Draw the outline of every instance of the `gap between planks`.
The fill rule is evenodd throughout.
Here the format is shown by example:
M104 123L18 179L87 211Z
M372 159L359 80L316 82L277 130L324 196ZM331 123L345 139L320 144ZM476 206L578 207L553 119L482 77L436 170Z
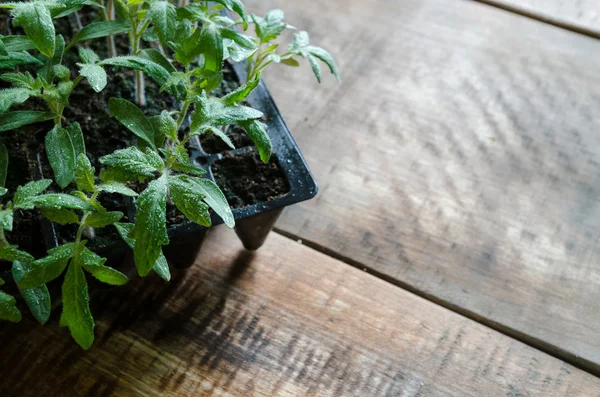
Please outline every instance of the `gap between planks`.
M587 360L532 336L481 316L476 313L433 295L425 292L413 286L378 271L351 258L341 254L316 242L307 240L279 228L275 227L273 231L278 234L292 240L302 244L312 249L367 273L397 287L414 294L433 303L494 330L531 347L550 355L594 376L600 377L600 369L593 363Z
M576 25L576 24L564 21L529 10L521 7L503 3L496 0L467 0L474 2L479 3L511 13L515 14L547 24L566 30L600 40L600 31Z

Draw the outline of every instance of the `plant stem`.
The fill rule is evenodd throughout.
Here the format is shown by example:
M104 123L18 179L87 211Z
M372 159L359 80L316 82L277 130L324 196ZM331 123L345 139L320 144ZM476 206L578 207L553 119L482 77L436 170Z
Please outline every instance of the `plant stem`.
M151 22L148 20L138 29L139 23L130 15L130 19L132 26L132 30L130 36L130 43L132 55L138 55L140 51L140 43L141 37ZM143 107L146 106L145 85L145 81L143 72L136 70L135 74L136 78L136 101L138 105Z
M7 240L4 233L4 230L0 228L0 245L3 246L9 246L10 244Z
M135 70L136 88L136 101L139 106L146 106L145 87L145 82L143 72L139 70ZM134 37L132 50L133 54L131 55L139 55L139 49L140 39L135 32Z
M144 76L142 71L136 70L136 101L138 105L144 107L146 106L145 87L145 81Z
M104 21L108 21L108 15L106 10L106 6L105 8L102 0L99 0L97 1L100 7L99 7L101 11L102 17Z
M177 131L179 131L183 123L188 112L189 108L192 103L192 100L185 100L179 113L177 121ZM189 135L188 134L181 143L177 138L177 141L174 141L168 138L166 143L166 147L170 150L170 154L172 154L172 151L176 145L181 144L185 145L189 139ZM165 171L171 169L176 158L175 156L171 156L171 160L165 165Z
M254 56L254 54L248 58L247 63L247 74L246 78L248 82L249 81L251 80L251 76L253 72ZM259 47L260 49L260 46ZM258 53L258 50L257 51Z
M264 50L262 48L263 44L262 39L259 42L257 52L251 56L248 60L247 77L247 81L253 80L258 70L258 66L264 59L269 53L263 53ZM256 59L254 58L256 54Z
M56 109L52 109L52 105L48 104L51 108L51 110L55 112L56 114L54 121L56 125L61 126L62 122L63 113L66 107L65 103L64 105L59 103ZM69 94L66 99L68 99L77 85L83 80L83 77L84 76L80 75L73 81L73 85Z
M188 100L186 100L182 106L182 108L179 114L177 122L177 130L179 131L184 121L190 106L192 102Z
M79 244L81 241L82 236L85 228L86 227L85 222L87 218L93 213L89 211L85 211L84 214L81 219L76 235L76 239L75 244ZM97 190L88 201L92 202L96 200L98 196L99 192Z
M90 213L86 211L81 220L81 222L77 231L75 244L79 244L79 243L81 240L83 233L84 228L85 230L85 222Z
M113 0L109 0L108 5L105 7L102 0L97 0L100 6L102 17L104 21L109 21L114 19L114 7ZM116 57L116 47L113 35L111 35L107 37L109 53L109 57Z
M116 57L117 55L116 45L115 43L114 36L110 35L108 38L109 53L110 57ZM115 18L114 0L108 0L107 11L107 20L111 21L116 19Z
M82 24L81 19L78 12L76 12L74 13L77 25L77 27L79 31L83 29L83 25Z

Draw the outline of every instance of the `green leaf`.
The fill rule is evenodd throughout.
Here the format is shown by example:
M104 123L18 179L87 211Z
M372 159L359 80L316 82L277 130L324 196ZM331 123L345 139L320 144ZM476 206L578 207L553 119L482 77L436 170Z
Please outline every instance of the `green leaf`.
M259 153L261 159L265 164L268 163L272 155L272 143L268 134L267 125L257 120L252 121L247 123L244 126L249 136L252 140L258 149Z
M86 151L83 133L80 126L78 122L72 123L66 128L74 148L76 159L82 154L86 155Z
M160 40L158 36L154 27L155 26L149 26L143 33L141 37L142 40L147 42L150 43L158 42Z
M148 17L154 24L154 30L157 34L161 43L165 48L168 46L168 42L172 39L172 36L176 29L177 17L176 7L167 1L157 1L152 4L148 13Z
M72 224L79 224L79 218L73 210L65 209L45 208L41 210L43 216L53 222L57 223L61 225Z
M44 258L30 262L21 260L18 262L26 263L30 263L28 270L23 275L18 287L24 289L38 287L55 279L61 275L65 269L69 261L74 255L76 244L72 243L68 243L48 251L48 255Z
M110 267L104 265L106 261L106 259L99 256L87 248L84 248L81 254L81 259L85 270L91 273L93 277L104 283L117 286L126 284L129 281L126 275Z
M108 193L117 193L126 196L131 197L135 197L139 195L136 192L122 183L113 181L97 186L97 190Z
M0 69L13 69L21 65L31 64L42 65L41 61L27 53L12 52L5 56L0 56Z
M6 81L17 87L33 89L36 83L35 79L32 76L28 71L24 73L8 73L0 75L0 80Z
M260 81L260 74L258 74L253 80L249 81L244 85L240 87L234 91L228 94L221 98L223 102L224 102L226 106L231 106L239 103L245 100L250 94L258 85Z
M25 252L20 250L17 246L2 246L0 249L0 259L10 262L18 261L28 263L34 260L33 256Z
M207 179L199 178L190 178L188 180L196 185L194 188L198 193L204 197L203 201L209 205L223 220L226 225L232 229L235 225L235 220L233 214L225 196L218 186L213 182Z
M27 36L23 35L19 35L15 36L6 36L2 37L2 41L6 47L7 53L19 53L22 51L27 51L36 49L36 47L33 43Z
M136 221L132 236L135 240L134 253L135 262L140 276L146 276L156 263L162 251L161 246L169 243L166 225L166 202L168 186L166 175L150 182L147 188L139 197L137 201L137 208Z
M10 112L0 115L0 132L8 131L16 129L29 124L50 120L54 118L55 114L50 112L28 111L13 111L15 112Z
M153 268L154 271L164 280L168 282L171 280L171 276L169 266L167 261L164 255L163 256L162 252Z
M23 103L33 95L36 93L29 89L23 88L11 88L7 89L0 90L0 113L6 113L10 107L15 104L19 104Z
M316 58L309 54L305 55L305 56L307 60L308 60L313 72L316 77L318 82L321 83L322 79L322 75L320 66L318 63Z
M196 93L202 91L206 92L210 92L214 90L220 86L223 80L223 74L222 70L217 72L208 71L200 68L197 68L191 72L196 79L193 84Z
M62 209L70 209L88 211L96 211L95 207L81 198L66 194L58 193L54 193L52 194L47 194L38 196L31 199L31 202L36 206L41 208Z
M134 104L124 99L118 98L110 98L108 104L110 113L127 128L151 147L156 150L154 131L152 124L141 110Z
M196 109L192 115L192 123L190 129L192 135L201 135L210 127L216 127L233 124L243 125L245 123L262 117L263 113L250 107L235 105L228 106L222 99L212 97L208 97L204 94L197 96Z
M251 15L251 19L255 25L255 29L257 36L261 39L262 43L267 43L272 41L278 37L286 28L294 28L284 23L284 11L276 9L275 10L271 10L262 18L255 15Z
M12 322L19 322L21 319L21 314L16 305L16 300L11 296L1 291L0 292L0 320L4 320Z
M55 76L55 66L61 65L64 52L65 43L62 35L58 35L55 39L55 45L53 54L48 61L41 73L45 75L46 81L52 82Z
M13 211L11 210L1 210L0 213L0 228L7 231L12 231L13 225Z
M114 2L115 10L120 19L128 19L130 15L129 10L127 6L127 1L125 0L114 0Z
M162 86L166 82L169 77L169 72L159 64L147 59L137 56L118 56L120 57L109 58L100 62L99 65L103 66L108 65L125 67L142 71L147 74L157 83Z
M63 81L58 84L57 92L58 92L61 102L66 103L68 102L68 97L72 90L73 86L74 86L72 81ZM46 91L45 92L46 95L54 87L53 86L50 90Z
M183 22L187 21L196 22L200 22L206 20L208 20L210 16L207 9L197 4L190 4L185 7L177 7L177 16L179 20ZM189 35L189 34L175 36L180 39ZM179 28L181 29L181 25Z
M208 131L215 135L223 141L226 145L232 149L236 149L233 143L226 133L221 130L221 129L213 127L209 127Z
M2 37L0 34L0 56L8 56L8 51L2 39Z
M176 161L173 165L172 168L180 172L192 175L201 176L207 173L205 170L196 166L192 164L187 150L184 144L180 144L175 147L174 153Z
M96 64L100 59L98 55L92 50L84 47L79 47L78 52L79 52L79 56L82 61L82 63L87 64Z
M67 8L61 7L60 9L57 7L53 7L50 9L53 19L57 19L62 18L80 10L83 7L80 5L76 6L72 6Z
M69 81L71 73L70 70L66 66L62 65L55 65L53 68L55 76L62 80L60 84L58 84L64 87L73 87L73 82ZM67 95L72 91L70 89L69 91L64 93L62 91L61 94L66 96Z
M134 228L134 224L128 223L118 223L114 225L122 238L130 247L130 248L134 249L135 245L135 238L130 237ZM161 254L160 254L156 263L153 267L153 270L163 279L168 282L171 278L168 263L161 250Z
M131 223L116 223L114 225L122 239L130 246L130 248L134 249L135 245L135 240L131 235L135 225Z
M92 39L102 38L127 32L131 29L131 24L129 20L123 19L118 20L104 21L91 23L78 32L77 34L69 44L66 49L70 49L75 44Z
M224 58L230 57L234 63L238 63L249 58L251 56L259 49L252 37L241 34L233 30L225 29L221 29L221 36L225 39L224 44L228 53L228 56L224 56Z
M174 73L178 71L171 63L159 50L152 48L148 48L140 51L139 55L140 57L151 61L161 66L170 73Z
M168 111L164 110L160 115L152 117L150 120L153 126L155 134L155 142L157 147L162 147L166 136L167 137L174 141L178 141L178 133L177 122L171 116Z
M83 64L79 63L77 64L80 68L80 74L85 77L86 77L92 88L95 92L100 92L106 87L107 83L107 74L103 67L98 65L92 64Z
M130 148L118 150L111 154L101 158L100 161L103 165L120 169L126 172L137 176L150 177L154 176L154 172L161 170L164 166L164 162L157 153L149 149L147 149L145 153L134 147L130 147Z
M329 68L332 74L336 77L339 82L341 82L341 76L338 68L331 54L321 48L310 45L308 32L302 31L294 34L294 41L290 44L289 49L292 53L306 58L309 62L318 81L321 82L321 70L317 60L318 59L325 63Z
M183 163L178 161L173 165L173 169L178 171L184 173L197 176L201 176L206 174L205 170L196 166L192 164L188 161L187 163Z
M54 172L55 180L60 187L65 188L74 180L76 163L75 150L69 134L67 130L55 124L55 127L47 134L45 139L46 147L46 153L50 164Z
M220 30L214 23L206 23L202 28L200 38L200 46L203 50L202 51L205 60L204 67L205 70L215 72L221 71L223 64L224 55L223 40Z
M202 53L202 48L199 44L202 29L197 28L192 35L186 37L180 41L170 43L171 47L175 48L175 59L182 64L187 66L191 63Z
M75 177L74 177L78 190L90 192L95 192L95 170L92 166L89 160L85 154L81 153L77 159L77 165L75 171Z
M180 211L190 220L202 226L211 227L211 222L210 215L208 211L208 206L201 201L206 198L204 190L191 180L193 178L179 174L178 176L171 176L168 178L170 197L173 202Z
M14 197L14 204L15 208L25 209L30 210L34 208L33 199L47 189L51 184L53 180L47 179L41 179L43 180L33 181L28 183L23 186L18 187Z
M281 59L281 63L287 65L287 66L296 67L300 66L300 64L295 58L291 57L287 58L283 58Z
M271 53L266 56L264 65L257 70L262 71L268 64L273 63L280 63L281 61L281 56L275 53Z
M142 177L136 173L130 172L120 168L111 167L107 168L102 168L100 172L100 178L103 183L109 184L115 182L122 183L130 181L138 180Z
M124 214L122 212L114 211L116 212L99 211L99 212L92 214L87 217L85 221L85 225L96 228L100 228L108 226L116 223L123 218Z
M45 324L48 320L51 313L51 301L49 291L45 284L44 284L34 288L18 288L21 294L29 307L31 312L38 322ZM30 265L16 261L13 262L12 273L14 280L18 287L30 266Z
M235 11L242 19L245 31L248 27L247 16L244 6L240 0L212 0L222 5L230 11Z
M93 345L95 324L90 310L88 288L85 275L79 263L72 263L67 272L62 288L63 310L60 321L61 325L68 327L72 336L79 345L85 350L89 349Z
M4 144L0 144L0 187L4 187L6 183L6 181L8 170L9 158L7 149L5 145Z
M40 2L35 2L31 3L18 3L12 11L13 23L16 26L22 26L28 37L40 52L49 58L53 57L55 46L55 31L54 26L50 12L46 6Z
M186 86L188 81L188 77L185 73L181 72L175 72L170 75L168 79L160 88L160 92L167 92L174 96L178 99L184 99L186 95Z

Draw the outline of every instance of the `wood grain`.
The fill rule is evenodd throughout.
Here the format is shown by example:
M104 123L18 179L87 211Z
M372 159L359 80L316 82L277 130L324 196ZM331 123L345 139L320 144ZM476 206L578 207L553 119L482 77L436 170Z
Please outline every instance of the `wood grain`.
M505 9L509 11L514 12L568 29L598 38L600 37L600 3L596 0L475 0Z
M281 236L273 234L263 249L256 254L245 252L232 231L219 227L208 240L196 265L167 284L156 278L134 280L128 285L93 296L93 310L98 320L95 345L88 353L79 349L58 326L56 317L47 327L36 327L27 322L15 325L4 325L0 331L0 374L0 395L5 397L46 396L241 396L535 396L600 396L600 379L423 299Z
M289 23L312 32L313 42L330 50L337 59L345 79L340 86L331 77L319 88L307 66L300 71L284 67L267 71L267 83L321 185L318 199L287 209L277 227L282 232L375 273L399 285L599 374L600 366L600 142L600 41L470 1L313 0L308 8L301 2L265 0L251 2L258 13L273 7L286 8Z

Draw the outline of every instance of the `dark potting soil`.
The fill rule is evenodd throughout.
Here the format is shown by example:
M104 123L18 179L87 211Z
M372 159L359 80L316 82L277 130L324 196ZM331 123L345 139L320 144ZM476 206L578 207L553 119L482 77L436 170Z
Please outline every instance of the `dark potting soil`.
M252 141L248 136L246 132L242 127L236 125L232 125L224 131L229 138L230 138L236 149L254 145ZM209 154L217 154L226 152L232 150L222 139L214 135L212 135L200 143L203 151Z
M279 166L279 164L274 155L268 165L262 162L256 150L251 150L243 154L237 156L225 155L222 160L215 162L211 167L216 183L223 191L229 203L232 208L239 208L263 202L268 202L289 192L290 186Z

